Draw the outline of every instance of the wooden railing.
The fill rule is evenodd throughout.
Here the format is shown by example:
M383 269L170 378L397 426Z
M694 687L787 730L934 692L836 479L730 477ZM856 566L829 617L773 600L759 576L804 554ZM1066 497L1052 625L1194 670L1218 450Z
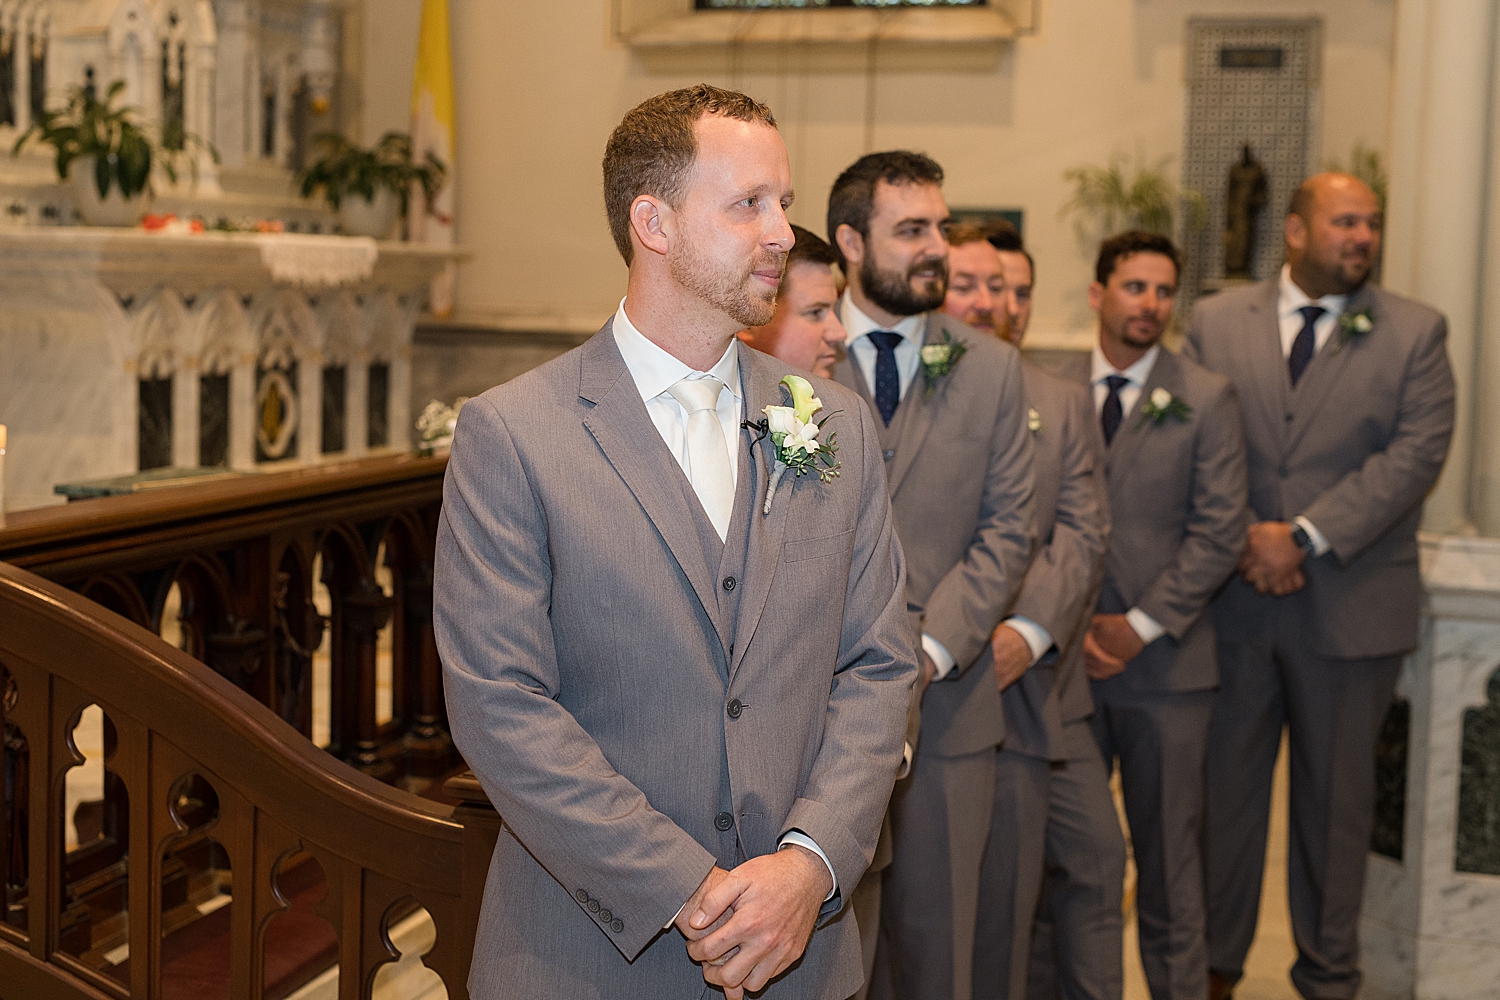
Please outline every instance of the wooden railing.
M418 791L462 767L447 734L439 661L432 633L432 560L446 458L416 458L404 454L87 501L9 515L0 531L0 559L63 585L154 633L171 633L183 648L309 737L313 735L313 655L329 629L328 751L368 773ZM387 625L390 663L389 713L378 712L377 651ZM332 610L325 620L312 599L318 582L326 585Z
M109 997L279 1000L299 990L349 1000L378 995L406 936L398 928L429 917L436 934L416 973L440 976L450 998L464 998L479 901L500 821L479 796L458 788L454 797L477 799L454 808L409 794L331 759L269 708L278 692L273 684L249 693L150 631L56 583L0 562L0 679L5 737L5 816L0 828L0 877L7 903L0 920L0 993L6 1000ZM52 567L107 581L113 542L98 535ZM233 606L246 623L235 635L267 632L253 643L267 659L273 655L268 579L265 605ZM75 777L96 764L103 799L71 811L66 807ZM147 522L164 564L181 559L181 530ZM203 538L206 555L232 549L238 536L226 529ZM87 718L97 720L98 754L90 755L79 739ZM305 559L292 529L278 547ZM135 577L120 596L145 593Z

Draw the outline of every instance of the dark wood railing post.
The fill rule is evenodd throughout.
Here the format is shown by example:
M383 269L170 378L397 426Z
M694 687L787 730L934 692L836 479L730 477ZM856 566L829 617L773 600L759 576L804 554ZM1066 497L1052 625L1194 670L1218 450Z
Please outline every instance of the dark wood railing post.
M453 755L453 743L447 730L441 666L436 646L433 625L433 579L431 566L424 565L419 573L413 574L405 580L405 609L407 617L406 663L415 665L412 678L415 697L415 711L408 744L414 757L446 765Z
M379 633L391 619L394 602L372 579L363 579L355 591L344 595L340 605L347 641L344 650L348 658L345 676L353 681L353 703L356 712L354 757L350 762L374 777L386 777L394 771L392 763L381 755L376 710L377 676L377 652Z

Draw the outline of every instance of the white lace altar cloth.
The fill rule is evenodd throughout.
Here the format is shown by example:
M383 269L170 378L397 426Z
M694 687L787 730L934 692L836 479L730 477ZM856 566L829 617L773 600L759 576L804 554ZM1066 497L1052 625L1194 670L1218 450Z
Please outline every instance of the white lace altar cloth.
M335 287L370 279L378 254L376 242L371 238L298 234L262 234L256 237L262 260L276 282L308 287Z

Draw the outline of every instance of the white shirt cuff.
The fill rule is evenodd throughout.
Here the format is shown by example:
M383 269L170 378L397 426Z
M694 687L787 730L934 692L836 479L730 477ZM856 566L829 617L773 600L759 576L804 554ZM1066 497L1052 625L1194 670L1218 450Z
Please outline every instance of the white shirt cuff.
M914 756L914 749L910 742L906 741L903 748L903 758L901 763L898 767L895 780L899 781L907 777L910 773L912 763Z
M952 672L956 664L955 659L940 642L924 632L921 638L924 651L934 664L936 670L934 680L940 680Z
M1149 644L1165 634L1165 629L1147 614L1138 608L1132 608L1126 612L1127 620L1144 644Z
M815 853L827 867L832 881L832 888L825 898L824 902L831 900L838 892L837 877L826 855L814 840L799 830L791 830L783 835L778 845L778 850L793 845L802 847Z
M1313 543L1314 547L1313 557L1320 557L1331 550L1331 545L1326 538L1313 523L1304 516L1298 515L1293 519L1293 523L1303 528Z
M1032 666L1053 646L1052 638L1046 629L1026 617L1017 615L1007 619L1002 623L1017 632L1026 642L1032 653Z

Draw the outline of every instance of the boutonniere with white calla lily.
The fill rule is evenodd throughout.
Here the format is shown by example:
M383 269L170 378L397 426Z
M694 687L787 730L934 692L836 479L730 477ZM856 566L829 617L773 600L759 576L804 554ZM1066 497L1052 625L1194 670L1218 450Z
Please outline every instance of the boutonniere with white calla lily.
M1187 422L1193 409L1184 401L1163 387L1156 387L1141 408L1141 424L1148 422L1158 426L1169 417L1181 422Z
M1375 318L1373 309L1367 308L1356 312L1346 312L1339 316L1339 328L1340 334L1338 347L1341 348L1350 341L1368 333L1373 329Z
M920 358L926 394L930 396L939 380L951 373L968 349L966 342L962 340L953 340L948 331L944 329L942 342L921 346Z
M1029 408L1028 413L1028 428L1033 434L1038 433L1043 429L1043 424L1040 413L1034 408Z
M836 432L830 432L824 442L818 440L822 427L840 411L835 411L814 422L813 416L824 408L821 400L815 396L809 381L795 375L787 375L779 383L787 390L792 406L764 406L764 417L758 421L744 421L744 426L757 433L756 442L769 436L774 448L774 463L763 506L763 514L769 514L776 488L785 472L791 470L796 478L814 472L822 483L828 483L839 476L841 463L836 460L837 447Z

